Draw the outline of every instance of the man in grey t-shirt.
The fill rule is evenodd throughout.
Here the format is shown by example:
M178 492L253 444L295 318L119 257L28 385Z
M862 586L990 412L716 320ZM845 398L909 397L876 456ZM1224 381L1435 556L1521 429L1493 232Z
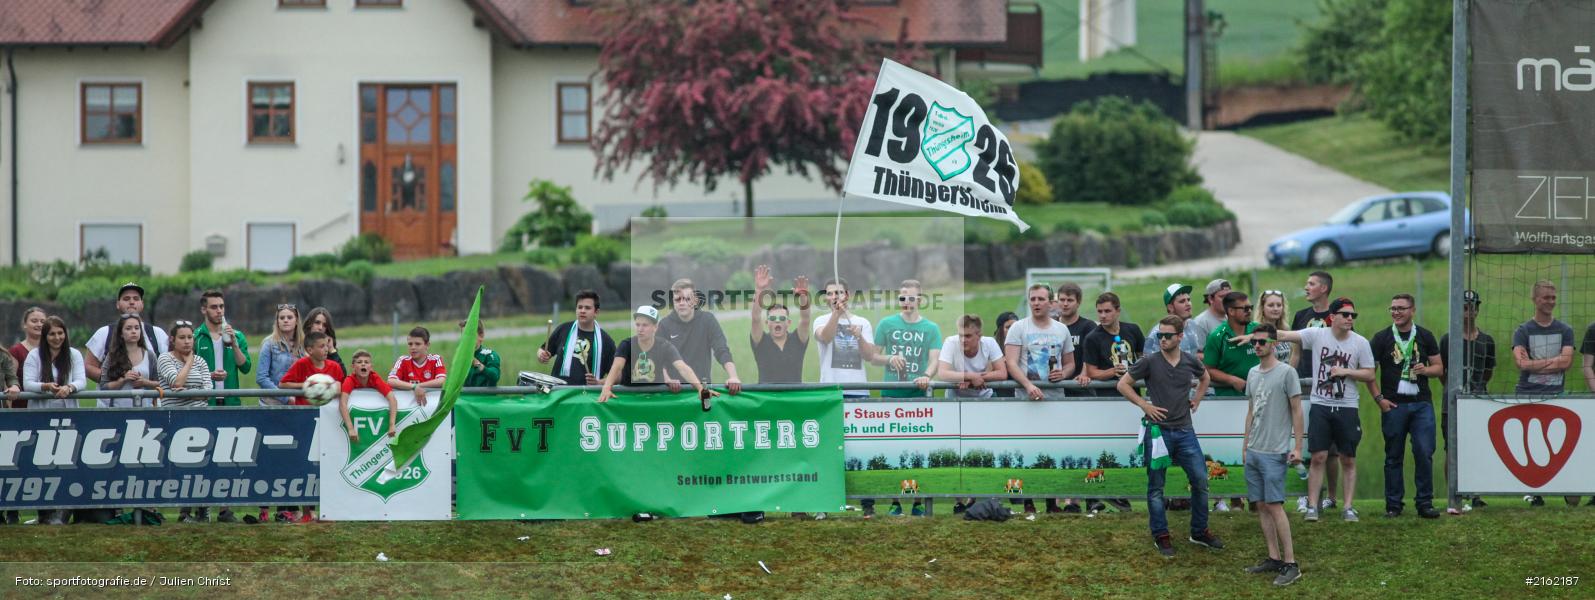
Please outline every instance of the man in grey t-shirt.
M1261 362L1249 371L1247 378L1248 413L1245 428L1243 460L1248 499L1256 504L1269 555L1258 564L1245 570L1250 573L1277 573L1275 585L1288 585L1300 577L1300 569L1294 553L1289 524L1283 505L1285 497L1285 477L1289 464L1300 462L1304 443L1304 420L1300 401L1301 385L1295 369L1279 361L1273 350L1279 338L1273 324L1262 324L1253 331L1250 346Z
M1197 407L1210 382L1206 369L1193 355L1178 350L1185 324L1179 317L1171 315L1160 321L1155 333L1160 349L1159 353L1146 356L1132 365L1117 384L1118 391L1145 413L1142 424L1148 480L1147 501L1151 533L1158 551L1166 558L1172 558L1175 553L1168 530L1163 489L1168 465L1180 466L1185 473L1191 488L1191 524L1189 541L1214 549L1222 549L1223 545L1208 529L1207 468L1190 416ZM1143 380L1151 397L1150 401L1140 395L1135 388L1136 380ZM1166 459L1159 450L1160 445L1166 448Z
M1532 287L1532 300L1535 306L1535 317L1516 328L1512 337L1512 349L1516 365L1520 370L1518 382L1515 389L1518 394L1559 395L1565 391L1565 374L1572 364L1574 332L1569 325L1553 317L1557 301L1557 287L1548 280L1540 280ZM1579 504L1579 496L1566 496L1565 500L1570 507ZM1543 498L1537 495L1530 498L1531 506L1543 506Z
M1207 284L1203 298L1207 308L1200 314L1192 318L1186 325L1184 337L1194 339L1196 344L1199 348L1205 348L1205 343L1210 333L1227 320L1223 300L1226 295L1230 293L1232 285L1225 279L1215 279ZM1202 350L1196 353L1198 359L1204 359Z

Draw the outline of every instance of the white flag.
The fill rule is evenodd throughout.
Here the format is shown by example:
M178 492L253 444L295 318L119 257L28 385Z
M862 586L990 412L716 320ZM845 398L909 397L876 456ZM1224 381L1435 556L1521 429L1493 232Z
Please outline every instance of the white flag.
M844 193L973 216L983 216L1010 221L1023 231L1029 228L1013 210L1019 177L1018 165L1007 138L988 121L982 108L965 93L941 81L888 59L883 62L855 147L844 188Z

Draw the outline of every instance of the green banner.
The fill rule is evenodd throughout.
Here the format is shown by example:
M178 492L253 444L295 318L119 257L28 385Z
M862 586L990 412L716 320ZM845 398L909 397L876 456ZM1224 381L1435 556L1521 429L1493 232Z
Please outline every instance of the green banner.
M558 389L551 394L516 397L464 396L454 409L458 460L457 505L460 519L553 519L620 518L643 512L678 517L757 511L836 512L844 503L842 402L839 388L816 391L722 394L705 413L695 393L624 394L605 404L596 403L597 392Z

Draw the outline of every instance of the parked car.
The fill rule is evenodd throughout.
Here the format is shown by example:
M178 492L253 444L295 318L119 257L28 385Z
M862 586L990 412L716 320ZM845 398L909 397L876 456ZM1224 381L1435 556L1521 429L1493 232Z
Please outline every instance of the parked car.
M1290 233L1272 242L1266 255L1269 264L1276 266L1330 266L1344 261L1410 255L1450 256L1450 195L1442 192L1415 192L1364 198L1340 210L1323 225Z

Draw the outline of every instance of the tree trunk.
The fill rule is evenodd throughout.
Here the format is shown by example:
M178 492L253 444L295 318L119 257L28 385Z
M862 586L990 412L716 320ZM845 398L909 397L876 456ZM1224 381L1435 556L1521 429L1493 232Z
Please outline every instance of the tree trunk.
M753 219L754 215L753 184L752 180L744 180L744 207L745 233L750 234L754 233L754 223Z

